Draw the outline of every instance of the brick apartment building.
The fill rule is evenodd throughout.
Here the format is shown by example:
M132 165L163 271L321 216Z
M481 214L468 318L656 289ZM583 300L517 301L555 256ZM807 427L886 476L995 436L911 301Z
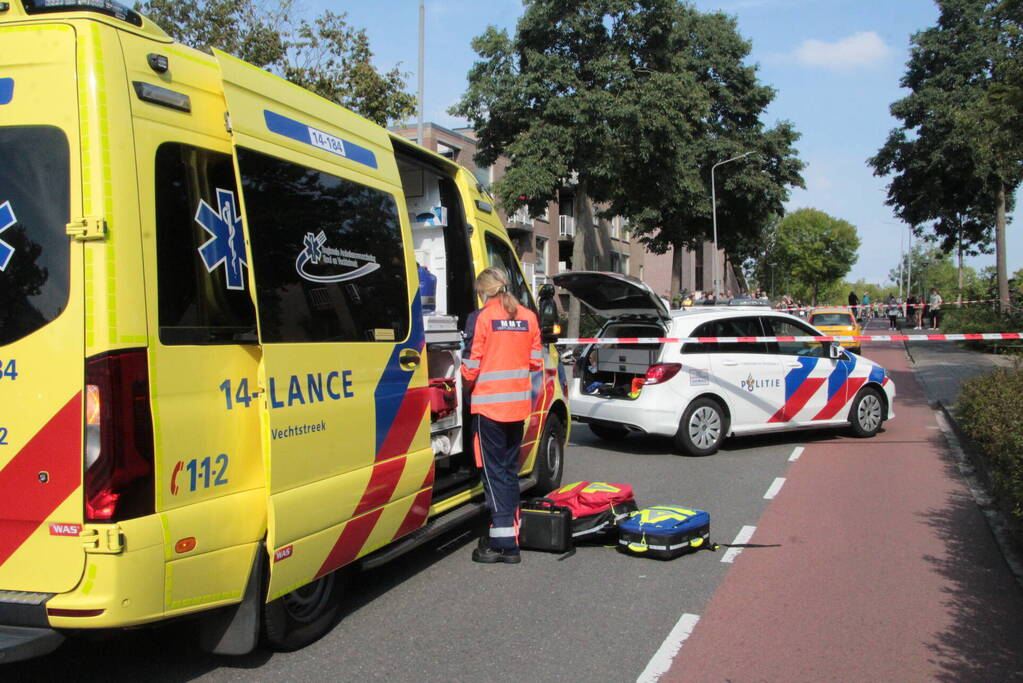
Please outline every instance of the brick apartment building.
M525 269L525 275L535 289L551 275L567 270L608 270L633 276L646 282L655 292L670 299L672 252L660 255L648 252L638 240L630 238L627 221L620 216L609 220L594 217L603 264L593 263L578 267L572 263L572 246L577 227L573 209L573 196L570 188L561 192L557 201L550 202L544 215L531 219L524 208L509 216L499 207L499 214L507 229ZM475 163L476 141L472 128L449 129L433 123L424 123L424 146L469 169L484 186L488 188L505 173L510 161L502 157L491 167L480 167ZM701 249L687 252L683 258L681 287L691 291L712 289L712 244L706 242ZM727 264L722 251L723 291L730 289L737 292L739 288L731 265ZM392 128L393 133L410 140L417 139L417 127Z

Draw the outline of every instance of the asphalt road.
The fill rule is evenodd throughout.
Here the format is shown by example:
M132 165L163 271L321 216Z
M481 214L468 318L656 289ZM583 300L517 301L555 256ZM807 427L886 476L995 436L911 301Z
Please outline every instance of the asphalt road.
M520 565L483 566L469 560L479 530L467 527L373 572L354 577L344 618L328 636L295 654L259 652L242 658L213 657L200 652L192 643L187 624L126 632L98 642L70 641L48 658L7 666L0 673L14 680L308 680L365 681L636 680L682 613L701 613L731 565L723 562L724 548L665 562L624 556L609 548L587 547L561 562L553 555L529 552ZM775 478L784 474L794 446L839 438L829 433L803 433L731 440L721 452L709 458L685 458L672 453L668 440L634 436L613 445L599 441L585 426L575 426L567 453L565 483L585 479L633 484L639 505L674 504L710 510L712 539L728 544L743 526L755 524L769 502L763 496Z

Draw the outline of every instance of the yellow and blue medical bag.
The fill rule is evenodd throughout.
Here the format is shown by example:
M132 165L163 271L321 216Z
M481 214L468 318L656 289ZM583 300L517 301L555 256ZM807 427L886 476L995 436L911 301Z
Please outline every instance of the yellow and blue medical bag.
M662 559L672 559L686 553L707 547L714 549L709 537L710 515L705 511L663 505L640 509L619 524L618 550L626 554Z

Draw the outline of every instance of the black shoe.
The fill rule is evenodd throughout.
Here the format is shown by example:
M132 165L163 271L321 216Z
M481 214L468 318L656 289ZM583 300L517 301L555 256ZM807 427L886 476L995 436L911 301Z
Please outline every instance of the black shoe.
M484 548L478 547L472 552L472 559L474 562L491 564L501 562L511 564L516 564L521 562L521 555L518 550L512 551L504 551L488 547Z

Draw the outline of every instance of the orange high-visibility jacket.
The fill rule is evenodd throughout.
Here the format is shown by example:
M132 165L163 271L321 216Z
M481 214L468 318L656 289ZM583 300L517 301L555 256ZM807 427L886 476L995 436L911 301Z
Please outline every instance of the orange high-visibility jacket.
M471 398L471 412L501 422L513 422L527 419L532 409L530 372L543 370L543 359L538 320L532 311L520 304L514 319L510 319L499 298L495 297L489 300L481 310L474 312L468 317L466 329L466 345L461 368L464 380L475 383Z

